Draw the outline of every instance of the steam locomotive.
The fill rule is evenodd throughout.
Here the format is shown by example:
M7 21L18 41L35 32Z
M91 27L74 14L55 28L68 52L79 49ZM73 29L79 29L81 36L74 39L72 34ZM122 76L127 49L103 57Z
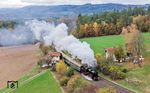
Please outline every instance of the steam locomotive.
M76 61L72 59L68 56L62 52L60 52L61 56L60 54L60 59L63 59L67 65L71 66L72 68L85 75L90 77L91 78L93 79L91 80L98 81L99 80L99 76L98 73L95 68L85 65L80 64L82 63L76 62Z

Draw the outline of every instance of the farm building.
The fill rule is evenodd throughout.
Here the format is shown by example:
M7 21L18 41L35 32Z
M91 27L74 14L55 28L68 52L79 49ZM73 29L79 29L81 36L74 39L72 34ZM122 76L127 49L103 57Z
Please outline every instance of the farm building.
M117 60L115 56L115 48L108 48L106 49L105 50L105 58L108 59L111 57L115 63Z

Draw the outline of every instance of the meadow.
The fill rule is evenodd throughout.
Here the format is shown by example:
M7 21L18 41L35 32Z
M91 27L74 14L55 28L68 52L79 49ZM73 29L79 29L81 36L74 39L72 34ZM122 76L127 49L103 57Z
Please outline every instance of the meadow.
M37 65L32 71L22 77L18 82L18 88L14 89L9 88L5 88L1 90L0 89L0 93L63 93L63 91L60 86L56 79L55 80L54 76L50 70L40 70L40 69Z
M62 91L58 83L58 81L57 83L51 72L49 70L45 72L32 80L24 84L17 89L11 92L12 93L62 93Z
M144 40L143 41L146 47L146 58L147 62L146 60L146 65L145 65L141 67L136 66L132 68L130 68L128 73L127 74L127 79L132 80L136 80L140 82L138 83L130 83L125 80L121 80L117 81L116 82L124 86L134 90L138 92L136 93L150 93L150 80L149 82L150 78L150 33L143 33ZM124 46L124 36L122 35L114 35L112 36L105 36L99 37L87 38L81 39L81 41L85 41L90 44L91 48L94 50L95 54L98 53L104 54L104 50L107 48L111 47Z
M84 38L80 40L83 41L84 41L90 44L91 48L93 49L95 53L102 53L103 54L105 49L107 48L120 46L124 46L124 40L125 42L124 37L123 35L113 35L111 36L104 36L98 37ZM150 33L145 33L143 34L144 38L144 42L146 45L147 49L150 49Z

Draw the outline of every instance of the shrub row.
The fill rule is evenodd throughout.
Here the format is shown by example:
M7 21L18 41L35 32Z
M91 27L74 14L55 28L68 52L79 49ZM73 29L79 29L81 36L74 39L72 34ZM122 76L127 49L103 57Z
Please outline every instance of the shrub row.
M111 65L105 62L101 62L101 64L99 66L100 71L105 75L111 76L109 77L114 80L121 79L125 79L126 75L127 69L125 69L125 68L114 65Z

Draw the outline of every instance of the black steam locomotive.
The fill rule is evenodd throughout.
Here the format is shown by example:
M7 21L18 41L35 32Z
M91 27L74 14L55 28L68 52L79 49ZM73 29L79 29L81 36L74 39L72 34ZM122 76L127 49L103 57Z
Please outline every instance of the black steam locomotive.
M72 59L62 52L60 52L61 54L60 58L63 59L64 59L65 63L73 68L79 72L82 73L87 76L91 77L94 81L98 81L99 80L99 76L98 73L95 68L85 65L80 64L82 63L76 62L76 61Z

